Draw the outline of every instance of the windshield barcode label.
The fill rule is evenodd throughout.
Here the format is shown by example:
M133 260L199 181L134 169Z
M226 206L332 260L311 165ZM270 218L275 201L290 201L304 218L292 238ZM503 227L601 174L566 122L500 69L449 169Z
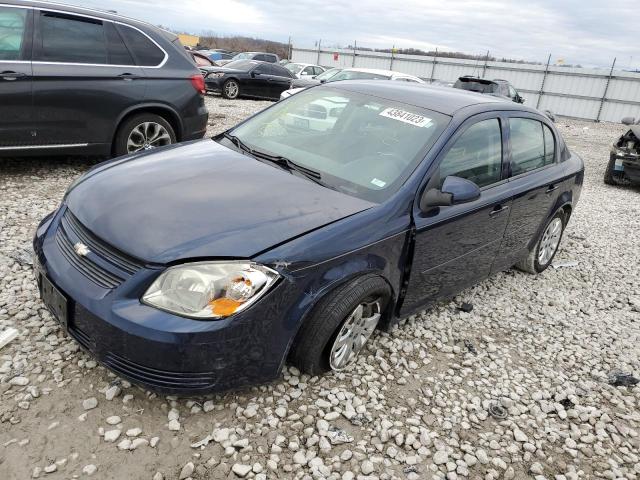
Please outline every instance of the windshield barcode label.
M399 109L393 108L388 108L381 111L379 115L396 120L419 127L428 128L432 123L432 119L425 117L421 115Z

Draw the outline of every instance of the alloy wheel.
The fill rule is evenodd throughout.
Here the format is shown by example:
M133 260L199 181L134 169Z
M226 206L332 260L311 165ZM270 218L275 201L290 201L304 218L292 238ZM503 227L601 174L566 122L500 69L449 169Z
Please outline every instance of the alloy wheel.
M230 81L225 84L224 88L225 90L225 94L230 98L236 98L238 94L239 90L239 87L237 83L233 81Z
M343 370L359 353L373 333L378 323L381 316L381 300L379 298L371 302L365 302L358 305L345 321L332 346L330 353L329 363L332 370Z
M129 154L143 150L149 150L158 147L171 144L172 142L170 134L164 126L155 122L145 122L136 126L129 135L127 142L127 150Z
M551 259L555 253L559 245L562 232L562 219L555 217L546 228L540 243L538 258L538 263L541 265L546 265Z

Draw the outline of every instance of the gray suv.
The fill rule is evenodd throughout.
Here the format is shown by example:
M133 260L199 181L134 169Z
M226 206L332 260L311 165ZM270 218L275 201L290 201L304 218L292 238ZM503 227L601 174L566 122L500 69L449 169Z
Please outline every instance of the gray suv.
M204 78L175 35L148 24L105 12L51 3L14 0L0 0L0 156L15 156L47 153L74 154L120 155L203 137L206 130L208 115L204 102Z

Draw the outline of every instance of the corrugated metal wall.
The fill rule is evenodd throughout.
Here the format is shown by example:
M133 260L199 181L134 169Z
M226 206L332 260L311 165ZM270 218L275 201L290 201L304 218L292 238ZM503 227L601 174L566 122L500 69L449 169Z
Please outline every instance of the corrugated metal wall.
M318 64L328 67L354 67L392 70L417 76L427 80L451 82L464 75L472 75L490 79L498 78L509 80L525 99L525 104L544 110L550 110L559 115L591 120L618 122L625 116L640 118L640 74L626 72L603 70L497 62L419 56L339 49L335 50L294 48L292 52L292 61Z

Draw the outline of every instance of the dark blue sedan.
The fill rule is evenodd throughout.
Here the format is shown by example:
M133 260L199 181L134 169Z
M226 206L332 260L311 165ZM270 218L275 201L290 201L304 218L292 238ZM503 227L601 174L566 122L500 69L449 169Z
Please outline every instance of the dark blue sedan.
M376 329L386 329L411 314L512 266L537 274L550 266L580 194L584 171L582 159L570 151L552 123L538 111L491 97L461 91L381 81L336 82L308 89L255 115L219 137L127 156L99 165L73 183L58 210L43 220L35 235L36 271L42 298L70 335L105 365L123 377L166 393L199 393L275 380L286 361L311 374L348 368Z

